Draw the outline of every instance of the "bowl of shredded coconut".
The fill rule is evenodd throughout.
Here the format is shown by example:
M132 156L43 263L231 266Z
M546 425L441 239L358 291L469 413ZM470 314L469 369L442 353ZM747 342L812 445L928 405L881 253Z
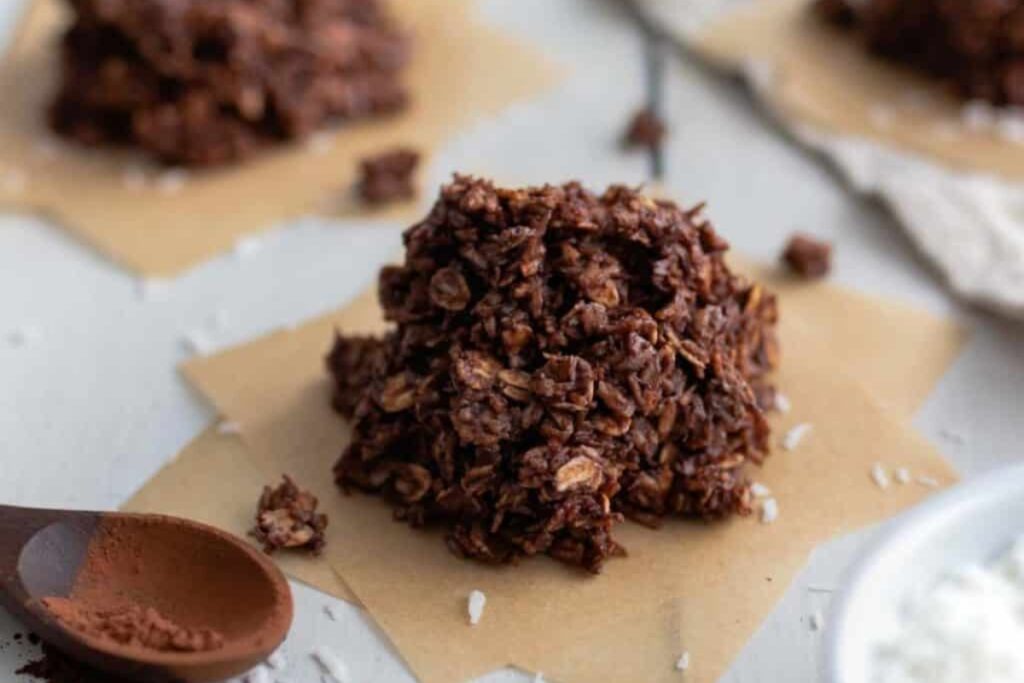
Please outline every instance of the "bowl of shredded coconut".
M1024 464L973 479L933 498L892 523L889 528L851 572L837 603L827 646L826 677L829 683L1017 683L1024 681Z

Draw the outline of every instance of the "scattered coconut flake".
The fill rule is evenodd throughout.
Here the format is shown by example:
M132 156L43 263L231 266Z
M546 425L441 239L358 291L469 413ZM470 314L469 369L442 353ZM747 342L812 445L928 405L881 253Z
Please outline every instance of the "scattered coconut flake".
M758 482L753 482L750 487L750 491L755 498L764 498L770 496L771 492L769 488L763 484Z
M20 348L34 343L42 338L42 333L41 329L34 325L24 325L8 332L6 336L6 340L11 347Z
M910 483L912 479L909 469L905 467L900 467L895 470L894 476L897 482L903 485Z
M996 128L997 132L1002 139L1015 144L1024 144L1024 117L1014 113L1009 113L999 117Z
M771 524L777 520L779 512L778 504L775 498L767 498L762 502L760 519L763 524Z
M263 241L257 237L245 237L238 240L235 245L233 252L236 257L240 259L244 259L257 253L263 249Z
M678 671L683 672L688 670L690 665L690 654L688 651L684 651L677 660L675 664L675 669Z
M174 168L165 171L160 174L156 181L156 187L162 194L173 195L178 194L185 189L189 176L188 172L179 168Z
M822 612L820 611L816 611L810 615L809 624L812 631L821 631L824 626L824 618Z
M332 605L326 604L323 607L323 612L330 620L335 621L339 621Z
M881 129L889 129L892 125L894 117L892 111L888 106L876 104L870 107L869 114L869 119L872 126Z
M791 403L787 396L778 391L775 395L775 408L782 413L788 413L791 409Z
M217 426L217 433L221 435L237 435L241 433L241 428L238 422L225 420L220 422Z
M783 438L782 445L786 450L791 451L798 447L807 434L811 431L812 425L808 423L803 423L797 425L790 430Z
M203 333L197 330L194 330L185 334L182 339L182 343L185 348L193 354L204 355L208 353L210 349L210 344Z
M311 656L321 669L323 673L330 677L336 683L349 683L350 679L347 665L336 655L322 646L312 651Z
M28 177L24 172L17 169L5 169L0 175L0 193L11 195L19 195L25 192L28 185Z
M266 662L267 666L276 671L284 671L287 667L287 660L284 654L281 650L277 650L269 656Z
M814 585L810 585L806 587L809 592L830 594L835 592L834 588L827 587Z
M273 683L273 680L269 671L264 666L257 666L245 676L245 683Z
M474 626L478 624L482 618L486 602L486 596L482 591L474 590L469 594L468 601L468 612L470 624Z
M148 183L148 176L146 172L142 167L133 165L122 170L121 177L121 183L124 188L130 191L135 192L145 189Z
M876 463L871 467L870 474L871 478L880 489L887 489L890 485L890 479L884 467L880 463Z
M931 488L939 488L941 484L938 480L932 477L926 476L918 476L917 481L920 485Z
M748 82L752 85L754 89L760 92L764 92L770 89L775 80L776 72L775 64L771 60L749 58L743 61L742 71Z
M167 280L156 278L145 278L138 281L136 290L139 297L144 300L156 300L164 298L170 286Z
M327 131L321 131L310 136L306 143L306 149L311 153L318 156L322 156L327 154L333 149L335 141L335 135Z
M961 119L965 127L976 132L991 128L996 122L996 113L994 107L985 101L977 100L972 100L963 105L961 112Z

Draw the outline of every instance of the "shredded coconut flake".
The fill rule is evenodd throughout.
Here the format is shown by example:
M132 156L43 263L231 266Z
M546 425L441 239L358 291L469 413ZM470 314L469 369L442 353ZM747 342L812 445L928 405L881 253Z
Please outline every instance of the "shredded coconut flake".
M940 483L937 479L927 476L917 476L917 482L921 485L930 488L936 488L940 487Z
M750 490L753 496L757 498L764 498L770 496L771 492L769 488L763 484L755 482L750 485Z
M309 152L317 156L322 156L327 154L333 149L335 142L335 134L325 131L312 134L306 143L306 147Z
M770 524L777 520L779 513L778 502L773 498L767 498L762 502L761 511L761 522L765 524Z
M276 671L284 671L287 667L287 660L284 654L280 649L271 654L267 660L266 665Z
M257 666L245 676L245 683L273 683L270 672L264 666Z
M887 489L890 485L890 480L888 474L884 468L880 463L875 463L870 470L870 475L875 484L881 489Z
M810 585L806 587L809 592L830 594L835 592L834 588L813 585Z
M805 437L812 429L812 425L808 423L802 423L792 428L783 438L782 444L783 448L789 451L796 449Z
M199 355L204 355L208 353L210 349L210 343L201 331L195 330L185 334L182 339L183 346L191 353Z
M217 427L218 434L225 435L237 435L241 433L241 427L237 422L231 421L221 421Z
M261 239L254 237L246 237L237 241L234 248L234 253L237 258L242 259L249 257L261 251L263 247L263 243Z
M675 664L675 669L678 671L683 672L688 670L690 665L690 654L688 651L684 651L677 660Z
M809 626L812 631L819 631L823 629L824 625L824 618L820 610L811 614L809 620Z
M337 655L323 647L314 650L311 654L311 656L321 669L323 673L330 677L330 679L336 683L350 683L349 671L347 666Z
M908 598L901 604L891 628L877 635L865 679L882 683L1015 683L1024 680L1024 608L1024 536L1005 550L995 561L984 564L960 564L931 584L909 591Z
M162 193L168 195L173 195L178 194L184 190L187 184L189 176L187 171L180 169L170 169L161 173L156 180L156 187Z
M775 398L775 406L778 411L782 413L788 413L791 409L791 403L787 396L781 393L776 393Z
M169 288L169 283L165 280L154 278L146 278L138 281L137 292L140 298L144 300L154 300L163 298L166 294Z
M912 480L911 472L905 467L901 467L896 469L894 475L896 481L903 485L909 484Z
M482 618L486 602L486 597L484 593L478 590L474 590L469 594L468 601L468 612L470 624L474 626L478 624Z

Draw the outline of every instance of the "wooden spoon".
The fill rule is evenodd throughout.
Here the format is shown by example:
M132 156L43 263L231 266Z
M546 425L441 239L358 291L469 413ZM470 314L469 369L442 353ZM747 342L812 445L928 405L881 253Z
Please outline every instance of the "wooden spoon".
M284 640L294 615L291 593L285 577L267 557L237 537L203 524L166 516L30 509L0 506L0 603L47 642L87 665L134 681L158 683L205 683L237 676L265 660ZM69 627L41 602L45 599L65 598L93 609L116 610L131 605L151 607L182 626L215 630L224 636L223 647L201 652L158 651L86 634Z

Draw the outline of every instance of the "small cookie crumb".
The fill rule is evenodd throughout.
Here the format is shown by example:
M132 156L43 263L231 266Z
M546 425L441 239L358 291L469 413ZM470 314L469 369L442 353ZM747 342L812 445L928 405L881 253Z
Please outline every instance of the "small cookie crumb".
M307 491L300 489L291 477L285 474L282 483L276 487L265 486L257 507L255 518L256 524L250 534L261 542L266 553L271 554L281 548L305 550L314 555L319 555L326 544L325 533L328 523L328 516L316 512L319 500Z
M357 186L358 195L365 204L380 205L402 200L412 199L416 196L415 173L420 161L420 153L408 148L397 148L363 159L360 163L360 179Z
M623 146L627 148L640 148L655 149L662 143L667 133L666 125L656 113L646 107L636 112L631 119L622 139Z
M874 483L881 489L886 490L890 485L890 480L888 474L884 468L880 463L875 463L870 470L870 476Z
M795 426L786 433L783 438L782 443L783 448L788 451L792 451L796 449L806 436L813 428L811 424L807 423L803 423Z
M474 626L478 624L482 618L486 602L486 596L482 591L474 590L469 595L467 605L469 620L470 624Z
M832 246L804 233L796 233L790 237L782 256L783 262L796 274L806 279L822 279L831 271Z

